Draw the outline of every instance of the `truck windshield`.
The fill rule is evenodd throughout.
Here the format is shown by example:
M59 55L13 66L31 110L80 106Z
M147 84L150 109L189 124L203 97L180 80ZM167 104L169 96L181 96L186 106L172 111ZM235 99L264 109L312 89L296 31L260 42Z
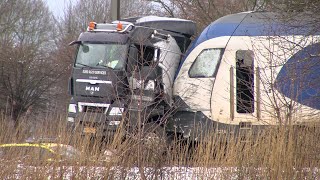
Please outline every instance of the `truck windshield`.
M79 46L75 64L76 67L107 67L112 69L119 70L124 68L125 62L127 55L127 45L123 44L97 44L87 43L83 43L79 45Z

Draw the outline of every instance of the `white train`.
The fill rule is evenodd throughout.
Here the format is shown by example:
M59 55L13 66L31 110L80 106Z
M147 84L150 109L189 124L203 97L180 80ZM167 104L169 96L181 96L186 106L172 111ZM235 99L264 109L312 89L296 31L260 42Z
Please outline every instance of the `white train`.
M289 125L313 123L319 121L320 99L320 42L320 32L308 24L304 24L303 16L284 21L279 14L268 12L244 12L223 17L215 21L207 27L193 43L177 71L173 89L177 111L168 122L167 131L180 133L185 137L196 139L206 132L213 133L213 132L224 133L231 131L235 132L252 130L274 125Z

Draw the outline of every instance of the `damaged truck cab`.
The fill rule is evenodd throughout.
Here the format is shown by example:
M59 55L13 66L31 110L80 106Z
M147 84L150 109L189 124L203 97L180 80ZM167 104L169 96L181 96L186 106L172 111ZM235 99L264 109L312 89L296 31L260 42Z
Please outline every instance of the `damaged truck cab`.
M109 24L105 23L101 24L91 22L87 31L82 33L79 37L77 41L72 42L71 45L77 45L77 50L75 59L69 84L69 91L71 98L68 110L68 127L72 130L78 129L85 134L92 134L100 136L114 135L113 134L123 122L126 126L140 126L151 121L161 123L161 119L165 114L173 105L172 96L172 89L174 77L180 62L182 53L184 53L190 43L190 38L195 32L195 24L191 21L173 18L166 18L151 16L139 18L133 18L115 22Z

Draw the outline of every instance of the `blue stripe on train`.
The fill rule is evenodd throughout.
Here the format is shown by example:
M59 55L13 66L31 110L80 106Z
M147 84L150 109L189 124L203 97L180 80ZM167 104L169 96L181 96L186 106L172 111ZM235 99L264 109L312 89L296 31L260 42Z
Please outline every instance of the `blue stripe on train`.
M310 107L316 109L320 109L320 44L318 43L316 44L312 44L301 50L294 55L285 63L283 67L280 71L276 79L275 84L276 89L287 97L292 99L299 103Z

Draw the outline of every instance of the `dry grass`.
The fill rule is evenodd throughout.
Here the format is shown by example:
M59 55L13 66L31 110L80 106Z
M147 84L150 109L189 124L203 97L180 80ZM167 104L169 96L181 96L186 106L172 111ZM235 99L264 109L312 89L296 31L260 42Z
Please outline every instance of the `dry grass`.
M7 158L12 161L1 161L0 166L0 179L47 179L48 177L61 179L87 179L91 177L95 179L132 179L136 178L147 179L182 179L186 178L211 179L315 179L320 177L318 166L320 165L320 131L318 127L291 128L287 127L268 129L253 137L249 133L243 141L230 136L213 134L209 137L204 137L205 141L196 144L178 140L174 140L164 153L156 147L147 146L136 138L125 139L117 138L113 141L106 142L99 139L93 140L89 137L84 137L77 134L65 133L65 118L52 118L48 121L42 121L32 133L27 130L28 125L22 124L18 133L12 127L5 118L1 118L0 129L0 144L12 142L20 142L32 135L36 137L57 137L57 141L64 144L71 143L82 152L77 161L72 166L57 162L43 165L40 160L34 160L26 165L14 160L20 152L13 153ZM109 150L113 153L107 156L103 152ZM192 169L192 173L187 176L185 172Z

